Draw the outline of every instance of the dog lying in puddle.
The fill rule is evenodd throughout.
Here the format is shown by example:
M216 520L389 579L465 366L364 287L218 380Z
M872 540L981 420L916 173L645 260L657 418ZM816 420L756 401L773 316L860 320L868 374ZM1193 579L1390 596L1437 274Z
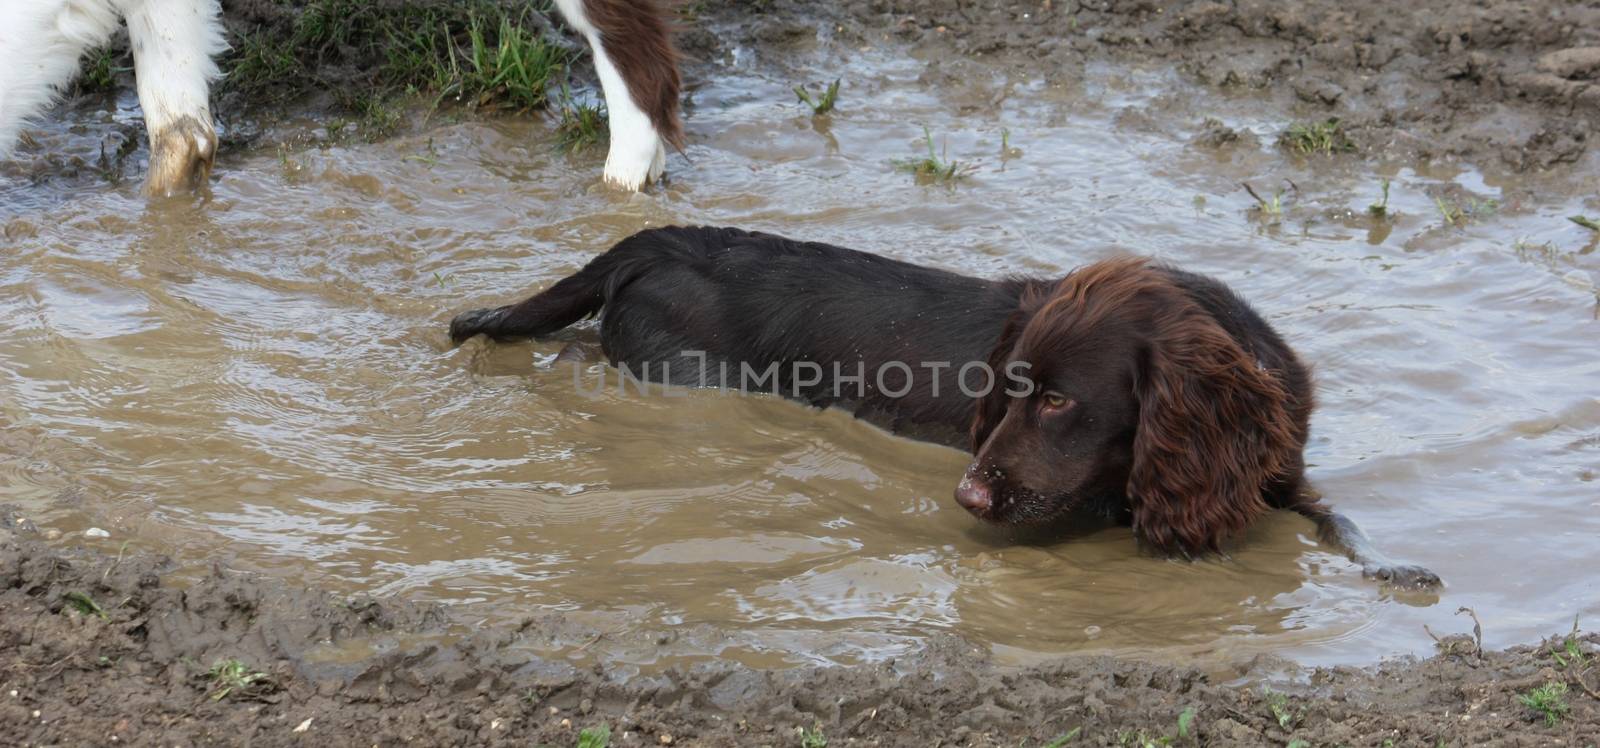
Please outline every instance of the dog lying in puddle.
M1303 455L1313 403L1311 374L1280 336L1243 300L1217 280L1130 256L1097 262L1056 278L977 279L844 248L731 228L675 227L640 231L542 292L514 305L463 312L450 322L454 344L480 334L503 341L547 336L601 311L601 345L610 363L645 380L683 386L728 386L767 391L819 407L840 407L895 433L969 449L975 457L955 491L956 502L981 519L998 524L1041 524L1075 511L1091 511L1129 525L1142 545L1164 555L1195 558L1213 554L1272 509L1290 509L1315 521L1321 538L1362 566L1365 575L1400 587L1432 588L1441 582L1430 570L1384 557L1353 522L1332 510L1305 484Z

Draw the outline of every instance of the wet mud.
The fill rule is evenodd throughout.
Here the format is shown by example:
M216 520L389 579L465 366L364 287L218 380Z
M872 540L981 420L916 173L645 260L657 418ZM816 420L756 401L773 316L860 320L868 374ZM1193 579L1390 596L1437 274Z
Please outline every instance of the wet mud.
M443 608L372 597L345 598L222 567L176 578L171 560L139 553L118 556L42 544L10 512L0 549L0 740L9 745L577 745L582 730L609 729L611 745L802 746L831 745L956 746L1077 745L1485 745L1581 745L1600 731L1599 676L1586 665L1600 655L1600 635L1555 636L1539 645L1482 653L1470 633L1444 637L1438 654L1425 660L1401 659L1366 668L1306 669L1272 656L1214 671L1106 657L1070 657L1026 668L1000 668L973 643L954 637L935 637L921 651L871 666L758 670L728 663L670 665L644 672L586 660L581 647L563 657L540 653L555 641L592 641L611 635L554 614L486 629ZM1554 723L1519 698L1556 683L1566 690ZM234 689L212 672L232 660L255 677ZM623 636L665 640L678 634L635 630Z
M760 41L812 39L816 16L832 20L831 34L862 39L888 37L910 43L930 65L924 77L959 84L974 64L997 65L1070 87L1085 78L1085 67L1113 62L1168 69L1220 93L1262 91L1285 110L1307 119L1339 118L1362 156L1409 159L1459 159L1521 171L1577 163L1592 146L1600 114L1600 3L1556 0L1461 2L1426 0L1400 6L1381 0L1291 2L1187 0L1043 0L1034 3L993 0L848 0L836 4L777 0L765 6L779 17L745 20ZM714 47L714 37L690 36Z

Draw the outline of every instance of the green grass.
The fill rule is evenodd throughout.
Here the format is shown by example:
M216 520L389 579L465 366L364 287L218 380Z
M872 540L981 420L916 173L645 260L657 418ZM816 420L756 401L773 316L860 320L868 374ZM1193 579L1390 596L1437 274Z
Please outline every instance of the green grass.
M603 724L598 726L584 729L580 732L576 748L609 748L611 732L608 725Z
M1284 207L1283 198L1286 193L1282 188L1277 189L1270 200L1264 198L1248 183L1241 183L1246 192L1255 200L1257 204L1254 209L1264 216L1275 219L1282 215Z
M1061 748L1078 737L1082 730L1081 726L1072 728L1072 729L1048 743L1042 748Z
M461 20L430 10L422 10L414 21L403 25L388 23L384 29L383 59L381 74L383 83L390 87L402 87L411 91L444 92L455 80L454 58L458 55L456 38L463 28Z
M213 684L214 689L210 695L211 700L219 701L232 695L254 691L271 684L271 678L266 673L254 670L238 659L224 659L216 663L206 674Z
M234 44L234 55L226 63L227 71L223 86L253 94L263 94L265 90L299 73L302 65L296 58L293 46L276 40L267 32L258 32L240 37Z
M927 153L925 157L892 161L897 170L912 174L919 184L942 184L951 185L967 177L976 168L971 165L949 159L935 150L934 141L928 128L923 126L924 135L927 145Z
M565 55L562 50L545 42L534 33L513 23L509 16L500 15L497 30L492 34L486 30L481 18L474 14L469 21L467 50L460 54L462 64L454 66L455 79L443 92L454 93L480 107L493 106L527 110L543 106L547 99L547 86L551 78L565 69ZM457 55L451 55L453 65Z
M1552 682L1517 697L1519 702L1543 717L1547 726L1553 727L1559 724L1569 713L1570 707L1565 698L1568 690L1567 684L1563 682Z
M810 107L814 115L824 115L833 111L836 104L842 79L836 78L824 91L814 98L803 86L797 86L793 88L800 102Z
M1464 209L1457 203L1452 201L1448 201L1441 197L1435 197L1435 204L1446 224L1450 226L1454 226L1466 221L1467 217Z
M1579 620L1575 615L1572 631L1564 637L1558 650L1553 644L1550 649L1550 653L1560 669L1575 668L1586 668L1589 663L1590 656L1583 651L1582 642L1579 636Z
M675 11L683 21L691 23L698 21L700 14L706 11L708 6L707 0L692 0L677 4Z
M829 743L828 739L823 732L820 724L809 730L803 727L799 729L800 739L802 748L826 748Z
M576 155L592 147L604 144L607 140L608 126L605 110L599 106L576 101L564 89L558 110L559 118L556 128L558 142L561 148L570 154Z
M1000 156L1002 160L1006 160L1018 157L1022 155L1022 150L1018 148L1013 147L1010 142L1010 132L1008 128L1002 127L1000 133L1001 133Z
M1568 216L1569 221L1592 231L1600 232L1600 222L1583 215Z
M1155 734L1143 729L1118 731L1117 736L1117 745L1132 748L1166 748L1189 740L1192 734L1196 713L1194 707L1186 707L1178 716L1175 735ZM1073 730L1062 742L1076 735L1077 730ZM1050 748L1059 748L1060 743L1051 744Z
M1498 209L1498 203L1493 200L1482 200L1474 198L1469 202L1437 196L1433 200L1446 225L1453 227L1463 225L1483 216L1491 214Z
M306 5L287 29L261 30L239 37L222 65L227 72L223 87L258 101L280 100L320 90L364 92L340 97L342 104L378 125L374 133L399 122L386 113L400 94L433 96L435 105L448 97L472 107L523 110L545 106L552 81L566 72L566 52L542 38L526 11L519 15L484 0L430 7L404 3L372 3L361 0L314 0ZM356 70L354 77L328 81L322 77L329 70ZM383 102L383 108L361 111L363 102Z
M1291 706L1288 695L1267 689L1263 689L1264 696L1267 702L1270 712L1280 728L1291 731L1304 714L1304 710L1295 708Z
M1388 206L1391 182L1388 178L1380 179L1381 196L1379 200L1368 206L1368 213L1374 217L1379 218L1383 218L1389 215Z
M120 58L109 45L89 51L84 57L80 67L80 74L75 83L77 91L84 93L100 92L112 90L116 83L116 75L129 69L116 65Z
M1145 730L1141 729L1136 731L1132 730L1118 731L1116 738L1116 745L1125 748L1165 748L1173 744L1174 739L1169 736L1154 736Z
M1330 154L1355 150L1355 145L1345 134L1337 117L1320 122L1293 123L1280 135L1279 143L1290 151L1301 155Z
M63 595L63 599L69 608L84 616L95 616L105 620L109 618L106 612L86 593L78 591L69 591Z
M358 131L363 138L369 141L374 141L390 136L398 130L404 119L400 103L394 98L378 93L370 93L362 92L349 106L355 112Z

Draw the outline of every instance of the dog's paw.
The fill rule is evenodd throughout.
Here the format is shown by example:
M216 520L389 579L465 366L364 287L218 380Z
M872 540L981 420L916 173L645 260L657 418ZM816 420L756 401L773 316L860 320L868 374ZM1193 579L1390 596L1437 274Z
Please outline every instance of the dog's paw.
M612 186L629 191L639 191L647 184L660 181L665 165L665 151L661 138L647 122L631 126L623 126L614 119L610 146L604 170L604 180Z
M1395 564L1384 566L1368 566L1363 571L1364 575L1391 586L1421 590L1435 589L1443 585L1440 577L1432 571L1418 565Z
M211 125L191 116L184 116L160 131L151 133L150 166L144 190L148 197L169 197L195 190L204 185L209 176L217 145L217 137Z
M453 318L449 328L452 345L459 345L468 339L480 333L485 332L497 321L501 310L485 308L466 311Z

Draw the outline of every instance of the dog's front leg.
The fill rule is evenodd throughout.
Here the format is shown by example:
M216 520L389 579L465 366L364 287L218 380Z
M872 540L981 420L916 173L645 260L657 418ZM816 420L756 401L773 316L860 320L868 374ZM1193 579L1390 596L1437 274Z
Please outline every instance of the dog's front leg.
M136 85L150 143L150 166L145 186L147 196L169 196L199 188L207 180L218 143L209 107L209 83L220 75L213 57L226 48L219 19L219 0L125 0L123 7L135 60Z
M1439 588L1442 583L1437 574L1424 567L1395 561L1377 549L1370 539L1352 520L1316 500L1296 506L1296 511L1316 522L1320 540L1337 548L1353 561L1361 566L1365 577L1376 579L1383 583L1405 588L1426 590Z

